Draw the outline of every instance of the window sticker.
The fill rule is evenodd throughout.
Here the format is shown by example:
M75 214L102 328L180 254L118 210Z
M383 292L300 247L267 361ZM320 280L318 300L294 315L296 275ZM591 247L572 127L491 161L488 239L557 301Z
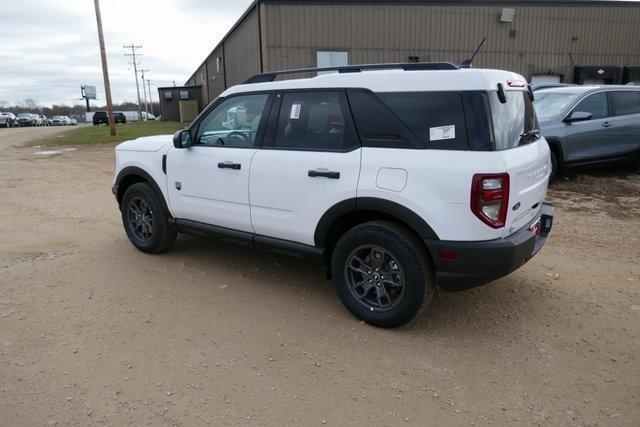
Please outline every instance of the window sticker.
M455 125L448 125L450 126L430 127L430 141L434 141L451 139L455 139Z
M298 120L299 119L302 105L294 103L295 104L292 104L290 115L290 119L294 120Z

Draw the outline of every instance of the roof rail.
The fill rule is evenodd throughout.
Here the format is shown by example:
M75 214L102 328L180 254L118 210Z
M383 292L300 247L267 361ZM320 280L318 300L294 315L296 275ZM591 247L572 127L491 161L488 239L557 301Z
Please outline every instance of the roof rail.
M400 69L407 71L422 70L456 70L460 67L448 62L419 62L417 63L395 63L373 64L353 65L345 66L314 68L306 68L286 70L257 74L251 77L242 83L243 84L270 82L274 81L279 75L284 75L336 71L339 73L350 73L359 72L367 70Z

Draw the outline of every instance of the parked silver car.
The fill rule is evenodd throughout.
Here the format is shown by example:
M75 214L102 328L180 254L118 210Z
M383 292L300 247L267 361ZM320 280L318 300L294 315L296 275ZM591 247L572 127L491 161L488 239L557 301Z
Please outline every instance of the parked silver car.
M541 89L535 92L534 107L538 117L541 132L551 146L552 174L564 168L583 166L597 166L611 164L640 164L640 87L628 86L570 86L558 88Z
M0 112L0 127L4 127L8 128L12 127L17 126L17 119L16 117L13 113L9 112Z

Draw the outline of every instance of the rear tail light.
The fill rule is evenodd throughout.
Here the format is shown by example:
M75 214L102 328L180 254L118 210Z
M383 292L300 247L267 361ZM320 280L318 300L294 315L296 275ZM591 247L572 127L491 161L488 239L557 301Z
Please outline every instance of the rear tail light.
M499 174L476 174L473 176L471 192L471 211L483 222L493 228L500 228L505 226L509 199L509 176L506 172Z

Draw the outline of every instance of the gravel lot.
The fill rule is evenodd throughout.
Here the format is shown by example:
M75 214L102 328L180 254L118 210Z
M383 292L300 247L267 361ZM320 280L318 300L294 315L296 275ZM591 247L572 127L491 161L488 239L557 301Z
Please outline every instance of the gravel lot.
M410 326L395 330L380 330L360 323L343 308L320 269L213 242L183 236L169 253L151 257L135 250L126 239L110 188L113 170L113 146L88 146L46 154L27 144L37 136L65 128L0 129L0 424L8 426L55 424L217 424L406 425L471 424L640 424L640 174L617 173L580 174L554 185L549 197L557 204L556 226L546 247L536 258L512 275L486 287L462 293L436 295L428 313Z

